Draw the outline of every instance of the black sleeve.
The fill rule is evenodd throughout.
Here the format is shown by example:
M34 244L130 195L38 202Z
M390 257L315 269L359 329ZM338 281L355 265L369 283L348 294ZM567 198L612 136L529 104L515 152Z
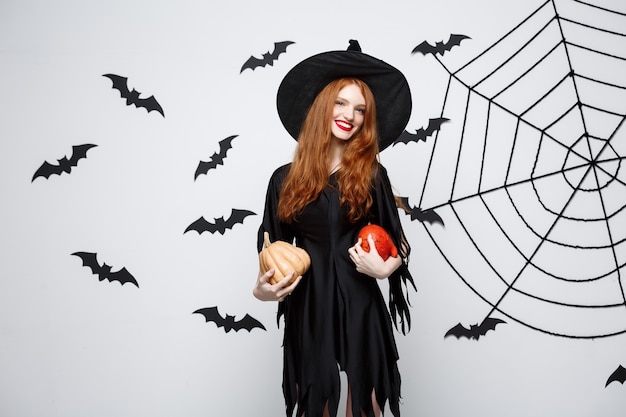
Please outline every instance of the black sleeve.
M278 203L280 191L284 178L288 171L288 164L275 170L270 179L267 190L262 223L259 228L257 239L257 248L259 252L263 249L263 244L264 232L269 232L270 241L282 240L293 244L294 235L289 225L278 220L277 213Z
M280 221L277 216L277 211L280 192L283 181L289 169L289 165L284 165L275 170L270 179L267 190L263 218L262 222L258 230L257 241L257 247L259 254L263 248L264 238L264 232L268 232L270 241L282 240L293 244L294 234L288 224ZM285 315L287 310L286 301L278 302L277 317L277 325L279 326L281 316Z
M389 309L396 328L400 325L403 335L410 329L411 321L409 308L408 291L408 282L416 290L415 284L408 267L411 248L402 229L396 201L386 169L380 164L376 180L374 194L374 221L388 231L402 258L402 264L389 276Z

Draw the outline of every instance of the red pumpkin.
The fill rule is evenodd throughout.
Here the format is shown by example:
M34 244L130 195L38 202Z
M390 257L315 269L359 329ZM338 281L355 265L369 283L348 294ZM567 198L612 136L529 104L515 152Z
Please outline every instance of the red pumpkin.
M368 240L368 235L372 235L377 250L380 256L386 261L390 256L395 258L398 254L397 249L386 230L380 226L373 224L368 224L361 229L358 235L361 240L361 246L365 252L369 252L370 248Z

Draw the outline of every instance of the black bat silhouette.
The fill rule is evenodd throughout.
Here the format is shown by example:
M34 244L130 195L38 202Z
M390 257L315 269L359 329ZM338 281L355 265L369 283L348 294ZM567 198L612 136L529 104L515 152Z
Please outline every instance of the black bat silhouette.
M253 70L258 67L264 67L267 65L273 66L273 62L277 60L280 54L286 52L287 47L295 42L289 41L285 41L281 42L275 42L273 52L268 52L262 55L261 59L252 56L245 62L241 68L240 75L245 69L249 68Z
M201 174L207 174L208 170L213 169L217 167L217 165L223 164L223 162L226 157L227 151L232 147L231 144L232 140L238 136L236 135L227 137L219 142L220 148L219 153L214 153L211 157L210 161L206 162L204 161L200 161L195 173L194 180Z
M410 206L408 197L398 197L399 201L397 206L404 210L407 215L410 215L412 221L417 219L422 222L427 222L431 224L436 223L441 223L439 224L444 225L442 218L432 209L422 210L418 207Z
M139 284L131 273L124 267L116 272L112 272L112 267L104 263L100 265L97 260L97 254L88 252L76 252L71 254L81 258L83 266L86 266L90 268L93 274L97 274L100 281L107 280L110 282L117 281L123 285L126 283L131 283L139 288Z
M436 42L435 47L426 41L424 41L418 45L412 50L412 54L419 52L425 55L429 53L433 55L440 54L438 55L443 55L446 51L450 51L452 47L460 45L461 41L465 39L472 39L466 35L456 34L451 34L449 39L445 44L441 41Z
M60 175L63 173L70 173L73 167L77 166L79 160L85 158L88 150L98 145L92 144L84 144L82 145L76 145L72 147L72 155L69 159L67 156L57 160L59 164L51 164L46 161L36 170L31 181L32 182L38 177L45 177L46 179L53 174Z
M210 321L214 322L218 328L223 327L226 334L231 330L235 330L237 332L242 329L248 330L250 333L253 328L259 328L266 330L262 323L252 317L247 313L241 320L235 321L235 317L227 314L223 318L216 307L209 307L196 310L194 314L198 313L204 316L207 323Z
M201 217L188 226L184 233L186 233L191 230L197 231L200 234L206 231L213 233L218 232L223 235L227 229L232 229L235 224L242 223L245 218L250 215L254 215L257 213L247 210L232 209L231 216L225 221L223 216L215 219L213 224L209 222L203 217Z
M446 118L433 118L435 119L429 119L428 127L424 128L417 129L415 134L412 134L407 131L406 130L402 132L401 136L394 141L393 146L399 143L405 143L423 141L425 142L427 138L440 129L441 125L450 120Z
M495 330L496 325L502 323L507 323L504 321L496 318L492 318L486 317L480 325L470 325L469 329L465 327L459 323L448 331L443 338L453 335L459 339L463 337L470 339L478 340L480 336L484 336L489 330Z
M620 384L624 384L626 381L626 368L625 368L621 365L619 365L617 369L610 375L606 383L605 387L606 387L611 383L616 381L622 383Z
M159 112L164 118L164 111L153 95L147 98L139 98L140 92L134 89L129 91L127 83L127 79L128 78L113 74L105 74L102 76L109 78L113 83L112 87L120 92L121 98L126 99L126 104L130 106L132 104L139 108L145 108L148 112L155 111Z

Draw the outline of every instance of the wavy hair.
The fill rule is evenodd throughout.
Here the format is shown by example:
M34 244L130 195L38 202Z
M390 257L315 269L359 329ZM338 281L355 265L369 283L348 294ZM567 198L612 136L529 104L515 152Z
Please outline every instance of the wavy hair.
M298 139L298 143L290 169L283 183L278 204L278 219L288 222L295 221L304 208L318 197L329 182L328 163L330 159L331 122L334 105L341 89L353 83L359 87L366 103L363 125L348 142L341 159L341 169L336 172L341 204L346 207L349 220L355 222L367 216L373 203L371 192L378 165L377 156L379 151L376 112L374 97L366 83L356 78L340 78L331 82L318 94L310 108L304 121Z

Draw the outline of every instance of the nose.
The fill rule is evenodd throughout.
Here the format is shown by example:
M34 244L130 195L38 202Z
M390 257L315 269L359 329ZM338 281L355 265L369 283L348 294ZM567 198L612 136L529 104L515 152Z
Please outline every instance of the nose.
M354 109L347 106L345 110L344 111L344 118L348 121L352 121L354 118Z

